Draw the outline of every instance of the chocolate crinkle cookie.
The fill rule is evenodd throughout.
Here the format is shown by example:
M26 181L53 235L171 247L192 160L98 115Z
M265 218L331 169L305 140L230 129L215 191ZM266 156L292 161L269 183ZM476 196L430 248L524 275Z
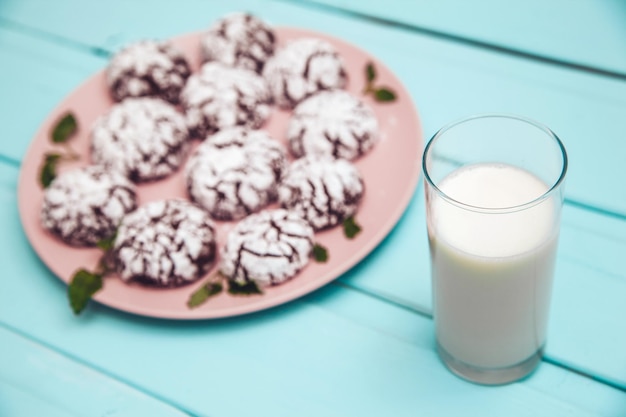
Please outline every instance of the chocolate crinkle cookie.
M113 249L113 257L116 270L122 280L128 282L137 282L143 285L161 287L176 287L190 283L202 277L213 265L216 254L215 231L213 223L206 212L194 204L182 199L171 199L150 202L124 217L118 230Z
M319 92L298 104L289 123L287 135L290 150L297 157L311 154L332 156L336 158L354 159L362 155L372 148L379 139L379 127L374 111L360 99L343 90L332 90Z
M189 79L181 95L182 104L185 110L187 123L192 136L201 139L221 129L236 126L243 126L251 128L258 128L264 123L271 113L272 98L265 80L259 75L252 71L230 67L214 61L203 65L199 73L193 74Z
M201 49L203 61L217 61L227 65L246 69L261 73L266 61L273 55L275 47L275 35L273 29L259 18L247 13L235 13L224 17L213 24L201 38Z
M308 221L313 228L317 231L335 226L356 213L364 192L364 183L358 170L352 163L344 159L333 159L329 157L307 156L293 162L289 167L279 188L279 201L283 207L296 213Z
M298 215L283 209L267 210L249 216L240 222L228 233L227 241L221 253L222 257L220 272L227 278L241 284L253 281L260 286L267 286L280 284L295 276L308 262L313 248L313 229Z
M44 192L40 219L43 227L69 245L84 247L94 246L102 240L111 238L115 233L118 225L124 215L136 208L136 193L135 186L123 176L115 172L109 172L99 166L87 166L87 167L70 170L59 175Z
M126 100L113 106L109 112L98 119L93 126L91 136L91 157L93 162L121 172L135 182L151 181L165 177L176 171L187 156L189 148L188 132L183 115L178 112L174 106L162 100L153 98L126 99Z
M160 98L174 104L178 104L180 93L191 73L190 67L182 52L166 41L142 40L132 44L124 48L114 55L106 70L106 79L112 96L115 101L120 101L129 97L143 97L148 96Z
M282 108L292 108L301 101L316 92L322 90L344 88L347 83L347 73L342 60L333 46L325 41L313 38L302 38L291 42L277 52L266 64L263 73L268 82L275 101Z
M188 193L191 199L206 209L213 218L220 220L232 220L239 219L262 208L277 199L277 187L287 164L286 153L282 146L266 132L261 130L249 130L240 126L223 130L206 139L194 152L186 166L186 180Z

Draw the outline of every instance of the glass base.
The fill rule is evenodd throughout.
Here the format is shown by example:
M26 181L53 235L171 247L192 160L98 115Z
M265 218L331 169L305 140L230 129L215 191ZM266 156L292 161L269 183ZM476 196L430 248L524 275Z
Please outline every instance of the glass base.
M501 368L483 368L470 365L458 360L451 355L437 342L437 350L440 358L447 368L456 375L468 381L479 384L486 385L501 385L511 383L523 379L532 373L538 365L543 355L543 347L525 360L509 367Z

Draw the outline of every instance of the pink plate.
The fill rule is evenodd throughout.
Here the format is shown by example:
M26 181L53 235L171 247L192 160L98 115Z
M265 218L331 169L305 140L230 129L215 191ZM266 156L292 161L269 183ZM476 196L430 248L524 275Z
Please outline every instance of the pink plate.
M304 295L332 281L357 263L376 247L398 221L413 195L420 173L420 162L423 144L420 122L408 92L386 66L365 52L343 41L319 33L293 28L277 28L279 45L300 37L316 37L326 40L335 46L345 62L349 76L348 91L360 96L365 82L365 65L370 61L374 63L377 73L376 83L390 87L397 92L398 100L391 103L376 103L369 96L364 98L375 111L380 124L382 135L381 141L366 155L355 162L363 175L366 188L365 196L356 218L363 230L352 241L346 238L341 227L317 234L316 241L328 248L329 260L323 264L312 262L293 279L279 286L265 289L264 294L255 296L232 296L223 292L196 309L189 309L186 304L190 294L200 286L204 279L185 287L174 289L155 289L125 284L115 276L105 278L104 288L94 296L95 300L108 306L139 315L172 319L202 319L234 316L254 312L284 303ZM39 222L39 213L42 201L42 190L37 180L44 153L55 150L49 139L51 128L62 114L72 110L79 123L79 132L71 141L71 145L82 157L79 162L62 164L61 170L89 163L89 129L97 117L107 111L112 105L105 83L104 72L100 71L75 90L53 111L35 136L23 162L18 188L19 210L25 232L33 248L47 266L66 283L79 267L94 268L101 253L98 249L77 249L65 245L42 229ZM185 197L182 169L168 179L139 186L139 204L158 199L177 196ZM199 68L199 32L174 38L173 43L181 49L189 59L194 71ZM289 112L275 109L273 114L264 128L284 144ZM217 222L219 245L234 223Z

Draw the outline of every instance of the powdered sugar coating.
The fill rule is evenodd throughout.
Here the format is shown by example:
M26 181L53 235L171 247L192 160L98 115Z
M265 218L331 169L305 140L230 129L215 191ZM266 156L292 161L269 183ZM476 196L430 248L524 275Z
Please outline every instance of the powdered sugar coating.
M274 56L266 63L263 73L268 82L276 104L283 108L291 108L307 97L318 91L345 87L347 80L347 73L343 63L338 53L330 43L316 38L303 38L292 41L276 52Z
M187 123L192 136L203 139L208 135L226 127L241 126L252 128L259 128L270 115L272 99L266 82L260 75L248 70L229 67L217 62L210 62L203 65L199 73L193 74L189 79L182 93L181 98L185 110Z
M201 49L203 61L217 61L229 66L237 67L261 73L265 63L269 57L273 55L275 46L275 34L271 27L260 19L247 13L234 13L224 17L213 24L201 38Z
M202 277L211 267L215 259L216 250L214 225L206 212L194 204L182 199L172 199L149 202L123 218L117 234L113 250L116 270L123 281L130 282L137 282L145 285L163 287L173 287L188 284Z
M226 243L221 252L222 259L220 270L223 275L241 284L252 281L262 286L276 285L284 282L295 276L308 262L313 246L313 229L298 215L283 209L267 210L249 216L240 222L229 234Z
M306 99L297 105L288 126L287 136L291 152L297 157L311 154L332 156L336 158L354 159L362 155L372 148L379 139L379 130L377 118L373 110L358 98L343 90L321 91Z
M293 162L288 169L279 188L279 201L283 207L296 213L308 221L313 228L317 231L335 226L348 217L356 213L364 191L364 183L358 170L353 164L344 159L336 159L313 156L307 156Z
M67 243L74 246L95 246L99 241L110 238L115 232L119 223L124 215L136 208L136 193L135 186L123 176L115 172L109 172L98 166L88 166L64 172L54 179L50 186L44 190L40 221L43 227Z
M142 40L129 45L114 55L106 70L106 78L113 100L120 101L129 97L143 97L148 96L157 97L175 104L179 102L179 95L185 83L191 72L188 62L181 52L166 41Z
M92 128L91 141L91 155L93 162L121 172L135 182L155 180L167 176L176 171L187 156L189 148L188 133L184 118L171 104L156 98L139 98L135 99L127 99L113 106L108 113L98 118Z
M186 181L188 193L191 199L206 209L214 219L231 220L239 219L262 208L277 199L277 186L287 165L286 153L282 146L265 131L236 127L221 131L206 139L195 151L186 166Z

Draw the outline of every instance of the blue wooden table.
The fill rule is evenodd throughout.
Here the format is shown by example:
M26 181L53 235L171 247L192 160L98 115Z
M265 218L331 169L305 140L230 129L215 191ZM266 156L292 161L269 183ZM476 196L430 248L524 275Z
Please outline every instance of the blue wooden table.
M490 0L340 1L153 1L1 0L0 9L0 266L0 416L384 416L626 416L626 2L618 0L568 0L504 2ZM406 212L389 236L362 262L330 284L305 297L270 310L237 318L192 322L142 318L92 303L83 316L75 317L66 304L66 286L43 265L28 243L19 221L16 197L20 163L37 128L63 97L106 64L110 53L131 40L149 37L165 38L202 29L226 12L247 10L276 25L300 27L323 32L357 45L386 63L405 85L418 108L426 139L448 121L475 113L496 111L522 114L547 124L561 137L569 153L570 162L546 355L537 372L521 382L490 389L457 379L441 365L434 350L430 276L423 191L420 183Z

